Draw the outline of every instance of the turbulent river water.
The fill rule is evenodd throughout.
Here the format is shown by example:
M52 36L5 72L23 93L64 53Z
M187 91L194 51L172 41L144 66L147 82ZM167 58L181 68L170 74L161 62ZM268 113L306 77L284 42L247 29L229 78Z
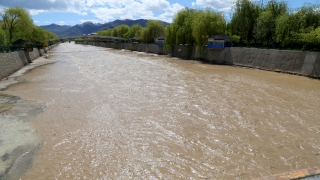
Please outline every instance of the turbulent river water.
M45 179L250 179L320 165L320 81L303 77L264 71L234 67L202 64L198 62L134 52L116 50L70 43L62 43L49 52L49 58L57 61L56 63L36 68L19 77L17 83L2 91L0 95L0 157L0 176L9 179L15 176L4 176L10 170L15 168L16 172L25 172L22 180ZM33 165L14 166L23 163L13 158L16 151L31 155L24 163Z

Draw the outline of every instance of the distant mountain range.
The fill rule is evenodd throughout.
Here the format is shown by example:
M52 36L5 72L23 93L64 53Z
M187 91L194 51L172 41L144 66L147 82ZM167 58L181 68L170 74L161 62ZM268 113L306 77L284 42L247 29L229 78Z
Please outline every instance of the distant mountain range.
M136 20L124 19L126 20L117 20L110 22L102 24L98 23L94 23L89 21L82 24L78 24L74 26L62 25L53 24L44 26L39 26L47 30L56 34L60 37L64 37L79 36L85 34L87 34L94 33L100 30L106 29L113 28L120 25L125 24L129 26L131 26L137 24L141 25L142 27L146 27L148 20L144 19L140 19ZM169 23L163 21L159 21L165 26L169 25Z

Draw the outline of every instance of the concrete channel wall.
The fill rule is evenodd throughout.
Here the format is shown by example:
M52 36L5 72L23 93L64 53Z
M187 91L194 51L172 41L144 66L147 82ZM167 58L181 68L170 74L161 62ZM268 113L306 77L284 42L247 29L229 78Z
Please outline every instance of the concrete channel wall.
M26 52L23 50L18 51L14 52L4 53L0 53L0 81L4 78L8 77L9 76L20 69L24 66L33 61L39 57L45 54L45 52L49 51L49 49L51 49L57 45L53 45L43 49L33 48L33 51L31 52Z
M18 52L2 53L0 55L0 80L6 77L7 77L15 72L27 64L28 64L27 58L26 57L24 51L16 51Z
M240 48L238 47L226 48L219 50L215 49L205 49L201 58L200 54L196 50L196 46L190 47L193 49L188 50L189 47L185 45L176 45L171 53L171 56L186 59L200 59L205 62L216 64L223 64L253 68L271 71L301 75L316 78L320 78L320 52L291 51L285 50L264 49L248 48ZM83 44L104 47L118 49L123 49L148 53L165 54L170 54L165 52L164 48L153 44L129 43L98 42L75 42L78 44Z

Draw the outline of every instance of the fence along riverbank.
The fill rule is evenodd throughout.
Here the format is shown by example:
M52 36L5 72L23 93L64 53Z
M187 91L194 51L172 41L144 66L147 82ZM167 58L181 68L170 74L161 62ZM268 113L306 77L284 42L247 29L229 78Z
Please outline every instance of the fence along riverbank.
M305 76L313 78L320 78L320 53L318 52L297 51L270 49L263 49L240 47L229 47L217 50L211 49L206 49L203 54L202 59L197 51L195 46L192 47L191 55L188 55L188 45L175 45L171 54L171 56L186 59L201 59L202 62L217 64L223 64L246 67L278 72L286 73ZM130 43L89 41L76 41L75 44L80 44L97 46L109 48L120 49L150 53L163 54L167 54L164 49L164 48L155 44Z

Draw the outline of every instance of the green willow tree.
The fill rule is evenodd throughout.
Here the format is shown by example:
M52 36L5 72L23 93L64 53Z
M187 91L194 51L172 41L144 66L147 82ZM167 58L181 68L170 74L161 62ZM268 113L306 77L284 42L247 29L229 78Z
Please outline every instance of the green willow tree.
M165 30L163 25L160 21L156 20L149 20L147 23L146 28L143 28L141 32L141 37L142 41L146 42L147 43L154 43L156 38L160 36L164 36L164 30Z
M186 44L188 47L188 52L187 56L190 57L191 55L192 47L195 42L195 39L193 35L193 20L196 15L197 11L198 10L187 8L185 8L177 13L177 14L174 18L172 24L168 27L166 29L165 33L166 37L165 42L165 46L166 50L172 53L175 44Z
M208 10L210 9L205 10L201 10L191 9L186 8L178 12L176 16L174 17L173 22L166 30L166 34L165 45L166 50L172 52L175 44L186 44L188 47L188 57L190 57L192 52L192 48L195 43L197 44L197 50L201 57L207 41L207 37L218 34L225 33L226 29L226 22L223 15L214 11Z
M239 35L242 40L248 40L250 41L254 39L255 40L254 32L257 25L257 17L258 17L261 10L261 5L253 2L249 0L238 0L235 2L235 6L233 10L232 18L230 22L230 26L232 34L233 35Z
M257 25L256 36L258 40L265 41L276 41L277 37L276 32L276 22L277 18L286 13L288 9L288 6L286 2L278 2L274 0L270 0L272 1L269 1L265 9L261 12L260 13L257 19Z
M118 37L124 38L126 33L128 32L130 27L127 25L123 25L125 24L118 26L113 29L113 36Z
M20 7L13 7L5 9L0 13L1 18L0 27L1 25L0 36L0 45L6 44L10 44L15 41L19 39L21 39L33 42L41 42L45 45L47 45L49 39L58 38L58 36L40 27L34 25L32 20L28 12L24 9Z
M141 35L142 28L143 27L138 24L134 24L136 25L131 26L128 31L124 36L126 37L124 38L135 38L139 39Z
M48 45L48 41L49 39L58 38L56 35L38 26L33 26L32 28L32 32L31 36L28 40L32 42L41 42L44 43L42 44L46 46Z
M28 12L24 9L20 7L11 7L13 8L4 9L4 12L0 14L2 18L2 29L5 31L9 41L11 43L19 38L30 37L32 32L33 22Z
M0 27L0 45L6 45L8 43L7 40L6 34ZM1 23L0 25L1 27Z
M113 36L113 29L109 29L105 30L101 30L97 32L99 33L96 33L100 36Z
M201 57L207 43L208 37L224 33L226 29L226 22L222 13L215 12L213 11L208 10L204 11L199 11L196 15L193 20L193 33L192 33L196 41L197 46L197 50L200 54L200 58Z
M304 6L292 12L286 12L279 16L276 20L276 40L281 41L283 46L286 46L290 42L309 44L315 44L320 42L318 38L317 32L320 27L320 10L318 5L314 4L305 4Z
M290 39L290 34L292 23L292 19L289 13L285 13L281 15L276 19L275 26L276 26L275 31L276 37L276 41L281 42L282 42L282 46L285 46L288 42Z
M98 32L98 35L103 36L110 36L128 38L134 38L139 39L147 43L154 43L155 38L164 35L164 27L160 21L154 20L149 20L146 27L144 28L137 24L130 27L127 25L120 25L112 29L102 30Z

